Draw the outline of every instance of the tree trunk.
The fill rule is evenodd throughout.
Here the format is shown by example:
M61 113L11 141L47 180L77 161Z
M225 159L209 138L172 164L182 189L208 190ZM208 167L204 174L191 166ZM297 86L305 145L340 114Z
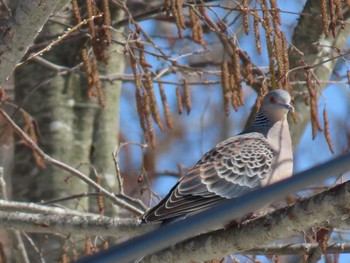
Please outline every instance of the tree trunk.
M291 69L307 65L312 66L339 55L338 50L343 50L350 32L350 27L346 25L345 29L340 29L340 26L337 27L337 35L334 39L332 36L325 38L323 30L321 14L320 1L309 0L304 7L302 14L318 14L311 17L307 16L301 16L298 24L294 31L289 55L290 65ZM304 96L297 96L295 100L294 104L298 119L298 123L290 122L291 135L294 147L297 145L307 126L310 121L310 107L305 104ZM328 81L338 60L339 59L332 59L327 62L321 64L314 68L314 74L319 81ZM291 81L296 81L305 80L305 68L295 71L290 73ZM293 90L303 92L307 91L306 84L293 85ZM348 10L344 15L344 24L350 23L350 14ZM320 84L321 91L328 85ZM320 45L315 45L315 43L320 43Z
M15 71L15 99L17 104L22 106L33 118L38 130L38 144L46 153L59 160L74 167L81 165L78 169L88 175L90 170L90 165L94 166L98 173L108 183L108 187L116 191L119 189L118 182L115 178L115 172L112 154L114 148L118 142L119 100L121 89L121 82L103 82L103 88L106 99L106 107L102 108L96 100L89 101L87 97L87 84L85 76L72 73L60 74L36 62L30 62ZM13 189L14 200L36 201L60 198L90 191L85 183L54 167L48 166L43 169L38 166L33 166L35 160L29 148L22 144L17 143L15 150ZM81 63L80 52L82 45L82 41L67 40L45 54L43 58L54 64L71 68ZM112 45L107 50L109 58L108 64L99 63L100 74L105 74L124 71L124 61L120 46ZM33 237L38 247L45 243L44 252L51 252L45 258L47 262L55 262L62 253L63 241L52 237L45 241L43 236L38 235ZM36 42L40 43L55 36L62 35L67 28L62 24L75 24L73 20L61 24L48 21ZM66 201L60 204L74 209L85 210L90 210L88 198L83 198L78 200ZM118 10L111 14L113 19L120 18L122 13ZM16 116L26 128L28 121L24 122L20 112ZM122 35L111 35L121 41ZM29 257L35 260L35 254ZM53 248L58 253L52 253Z

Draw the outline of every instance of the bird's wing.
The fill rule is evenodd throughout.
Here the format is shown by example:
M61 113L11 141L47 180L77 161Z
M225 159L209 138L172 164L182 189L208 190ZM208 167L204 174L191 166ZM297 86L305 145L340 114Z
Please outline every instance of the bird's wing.
M225 199L236 198L260 186L263 179L271 173L272 167L274 161L275 153L269 144L267 140L262 134L253 132L236 136L229 139L219 144L214 148L202 156L198 162L178 183L160 203L146 213L142 218L146 221L160 221L166 219L171 218L201 210L219 202Z

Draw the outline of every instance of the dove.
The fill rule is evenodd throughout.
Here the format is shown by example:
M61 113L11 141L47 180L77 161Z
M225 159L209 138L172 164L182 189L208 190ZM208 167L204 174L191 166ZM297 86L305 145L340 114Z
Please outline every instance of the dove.
M287 118L288 111L295 111L291 103L291 97L287 91L281 89L277 89L265 94L260 109L251 125L244 131L220 143L203 155L193 168L189 170L160 202L141 216L142 222L162 221L163 223L201 211L226 200L239 197L261 187L271 184L291 176L293 171L293 156L291 140Z

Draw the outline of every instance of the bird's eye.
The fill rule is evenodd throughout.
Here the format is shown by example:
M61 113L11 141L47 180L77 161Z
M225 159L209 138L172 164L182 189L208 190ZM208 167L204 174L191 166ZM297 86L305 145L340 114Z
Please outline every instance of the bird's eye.
M273 96L270 97L270 101L272 104L276 103L276 98Z

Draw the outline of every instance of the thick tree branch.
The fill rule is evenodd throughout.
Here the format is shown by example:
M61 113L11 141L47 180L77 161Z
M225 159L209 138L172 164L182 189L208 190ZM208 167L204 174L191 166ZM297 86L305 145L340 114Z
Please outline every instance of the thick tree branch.
M12 19L8 21L0 35L0 63L1 67L0 76L0 85L3 85L8 77L12 72L17 64L22 58L33 43L49 16L53 11L55 7L62 0L35 1L31 0L21 0L17 6Z
M226 201L216 206L182 220L168 224L151 232L124 242L116 246L85 259L78 261L80 263L97 261L126 263L156 252L162 251L144 259L148 262L184 262L192 260L205 260L243 251L262 246L271 241L291 236L297 231L313 226L326 226L325 221L329 220L334 226L343 227L344 222L349 216L346 208L350 203L347 198L350 194L348 190L350 184L345 184L303 201L297 202L295 206L285 208L271 214L246 223L242 226L223 229L197 237L198 233L205 233L211 230L221 228L233 220L241 218L253 211L257 211L268 204L283 198L289 193L298 191L313 183L317 180L322 180L336 173L342 173L350 169L350 153L342 156L279 182L259 189L239 198Z
M265 247L266 243L292 236L299 233L303 230L314 226L346 228L349 223L348 207L350 206L350 182L347 182L309 198L297 202L293 205L280 209L261 217L244 222L240 225L234 224L225 228L192 238L144 259L145 262L186 262L191 260L200 261L221 257L231 253L262 254L308 254L319 244L305 244L270 246ZM95 215L74 214L64 213L64 209L47 207L34 204L35 209L23 209L25 204L21 204L18 210L37 212L41 213L6 212L0 211L0 223L2 227L31 232L42 233L85 234L90 236L97 235L111 236L119 238L131 237L141 235L157 228L159 224L139 224L139 220L131 219L119 219ZM330 246L328 253L349 251L349 246L339 244ZM2 202L1 207L10 206L6 202ZM18 202L11 202L14 206ZM34 206L26 204L31 208Z
M336 38L325 38L323 31L321 13L321 5L319 1L307 1L302 13L315 14L312 18L301 16L298 24L294 31L289 55L290 67L293 71L290 74L291 81L299 81L305 78L305 70L304 66L309 66L314 69L313 73L320 82L320 91L326 87L323 81L328 81L338 60L339 51L343 49L347 41L350 31L350 26L348 25L343 29L338 28ZM304 96L296 96L294 105L298 119L298 123L290 122L291 135L294 147L298 143L307 125L310 121L310 106L305 104ZM293 91L303 92L307 91L305 83L293 86ZM345 24L350 23L350 16L348 10L345 15ZM328 60L327 63L318 64L319 62ZM294 71L294 68L300 68L302 65L301 70Z
M312 253L314 249L319 247L319 243L301 243L297 244L287 244L270 246L252 249L246 252L246 254L255 255L306 255ZM327 254L346 253L350 253L350 243L330 243L326 247Z
M350 206L350 182L347 182L309 198L297 202L293 205L277 210L270 214L253 220L248 221L240 225L235 225L231 226L226 229L222 229L192 238L146 258L141 262L177 262L204 261L210 259L220 258L226 255L234 253L252 253L258 247L257 251L263 253L262 247L270 242L272 242L292 236L308 228L317 226L322 227L335 227L344 228L348 227L349 221L349 217L348 210Z
M15 212L4 212L0 211L0 224L2 228L9 228L22 231L40 233L46 233L75 234L91 236L99 235L108 236L112 236L116 238L121 238L137 236L155 229L159 224L150 224L139 226L139 221L134 219L122 219L106 217L97 215L89 216L67 215L54 215L38 214Z
M82 215L89 216L93 215L95 214L84 213L70 209L66 208L54 207L42 205L40 205L32 203L26 203L14 201L1 200L0 198L0 211L4 212L8 212L37 213L44 214L63 215L75 215L84 216Z

